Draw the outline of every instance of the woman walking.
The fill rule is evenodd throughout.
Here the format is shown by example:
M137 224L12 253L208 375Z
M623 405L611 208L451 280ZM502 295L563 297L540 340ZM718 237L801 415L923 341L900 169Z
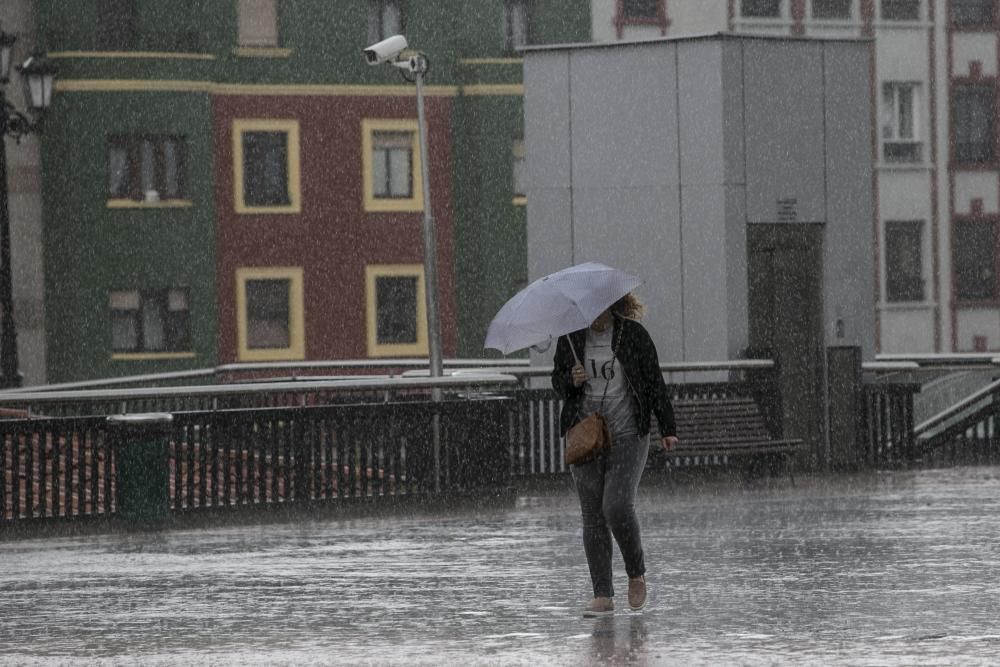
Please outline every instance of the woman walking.
M659 365L656 348L647 330L637 321L643 315L644 307L633 294L627 294L602 313L589 327L559 338L555 354L551 385L565 401L559 421L563 436L577 422L596 411L604 415L612 435L612 446L588 462L571 466L581 505L584 547L590 572L594 597L582 614L591 617L614 614L612 572L613 536L622 554L628 578L628 603L633 610L643 609L647 599L644 556L639 525L634 508L636 493L648 454L651 415L656 415L662 447L670 451L677 443L673 411Z

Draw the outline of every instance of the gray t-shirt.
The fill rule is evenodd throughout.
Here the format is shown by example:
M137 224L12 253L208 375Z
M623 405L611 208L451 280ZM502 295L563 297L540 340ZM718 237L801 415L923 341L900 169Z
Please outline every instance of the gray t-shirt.
M630 392L627 381L617 358L613 358L612 340L613 327L609 326L602 333L587 328L585 352L583 362L588 377L584 387L585 396L580 417L584 417L598 410L606 417L611 433L619 436L634 434L637 430Z

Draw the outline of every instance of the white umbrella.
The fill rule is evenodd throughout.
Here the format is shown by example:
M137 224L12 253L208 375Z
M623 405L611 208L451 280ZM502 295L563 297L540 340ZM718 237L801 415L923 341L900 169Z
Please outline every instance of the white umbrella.
M640 285L642 281L635 276L597 262L588 262L567 268L538 279L523 289L504 304L489 326L484 347L496 349L505 354L550 341L554 338L587 327L607 308Z

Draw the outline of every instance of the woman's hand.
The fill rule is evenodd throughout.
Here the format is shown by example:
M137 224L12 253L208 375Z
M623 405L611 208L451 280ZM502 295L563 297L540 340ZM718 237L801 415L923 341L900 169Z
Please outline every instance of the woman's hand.
M579 387L587 381L586 372L582 364L577 363L571 370L571 377L574 387Z
M669 452L674 449L679 442L678 436L662 436L662 445L665 451Z

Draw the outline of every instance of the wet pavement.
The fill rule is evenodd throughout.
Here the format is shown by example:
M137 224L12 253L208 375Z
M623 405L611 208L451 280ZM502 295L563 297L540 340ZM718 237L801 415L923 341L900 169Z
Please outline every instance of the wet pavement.
M829 665L996 664L1000 659L1000 468L959 468L812 478L764 480L741 486L722 482L642 488L640 505L651 591L650 605L641 614L620 610L612 618L590 620L579 617L589 589L575 498L566 490L521 497L510 507L152 533L7 541L0 544L0 664L256 664L319 665L444 664ZM615 563L620 609L624 606L625 575L619 558Z

